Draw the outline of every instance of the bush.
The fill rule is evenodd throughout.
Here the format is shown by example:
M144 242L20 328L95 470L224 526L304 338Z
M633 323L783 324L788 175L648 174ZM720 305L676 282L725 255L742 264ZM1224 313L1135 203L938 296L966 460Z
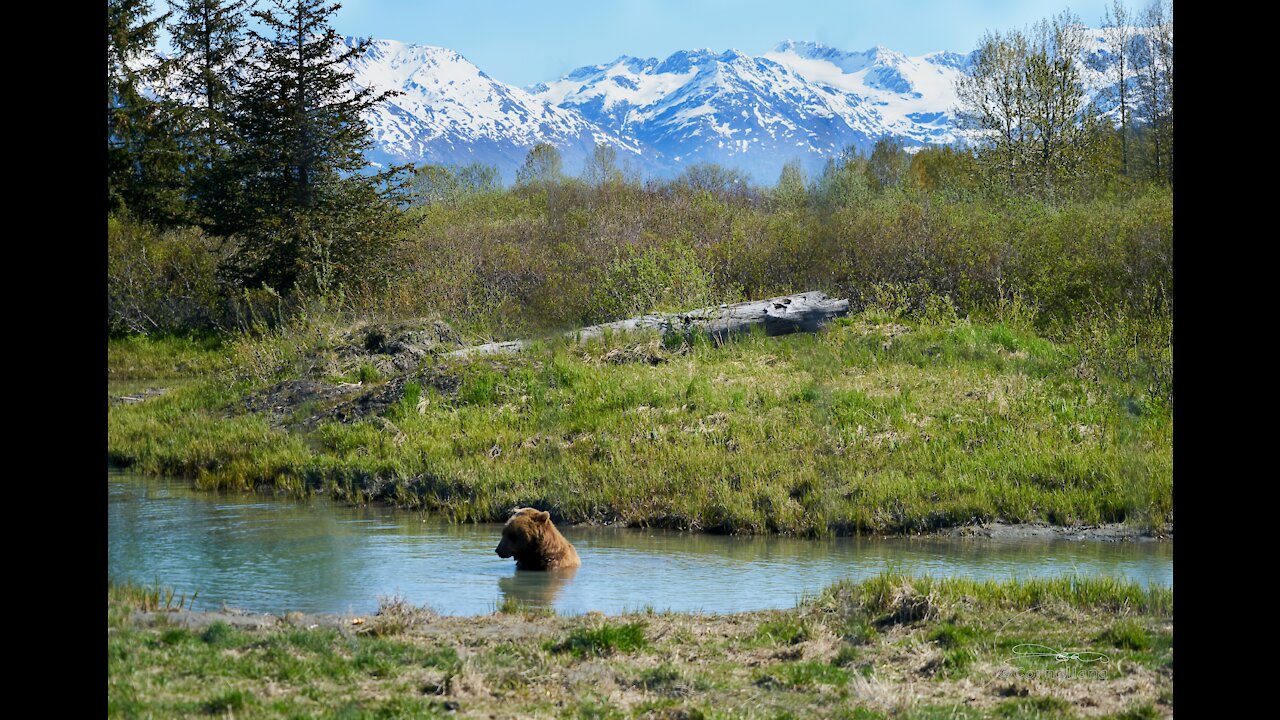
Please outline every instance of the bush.
M108 216L107 227L108 261L108 328L112 333L158 334L214 330L220 325L224 309L216 277L216 270L222 258L222 242L192 227L161 231L127 217Z

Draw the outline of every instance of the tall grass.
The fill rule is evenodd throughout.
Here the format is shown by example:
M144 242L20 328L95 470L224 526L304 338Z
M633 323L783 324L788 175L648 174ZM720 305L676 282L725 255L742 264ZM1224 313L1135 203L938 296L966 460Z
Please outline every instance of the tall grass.
M1010 580L980 580L969 578L934 578L927 576L910 576L892 572L887 572L865 580L838 582L824 589L808 602L816 608L854 610L872 614L892 612L905 594L927 597L934 603L968 603L977 607L987 606L1018 610L1056 605L1117 613L1172 616L1173 612L1173 588L1141 584L1109 577L1063 577Z
M242 392L288 372L261 373L261 380L236 380L240 372L189 385L141 404L109 408L108 459L146 472L193 477L206 487L270 487L300 492L319 487L358 502L381 499L467 521L501 520L511 506L538 505L570 521L606 521L707 531L817 535L869 532L921 532L978 521L1131 522L1159 528L1172 510L1172 407L1151 402L1135 413L1134 398L1143 394L1139 380L1101 370L1100 378L1080 374L1078 348L1048 340L1027 326L958 317L944 303L928 305L918 313L884 305L838 322L822 334L773 338L752 334L717 347L700 339L669 350L653 338L618 336L579 343L547 342L517 357L439 360L404 382L408 398L390 406L386 417L289 429L237 409ZM304 343L289 347L289 357L308 357Z

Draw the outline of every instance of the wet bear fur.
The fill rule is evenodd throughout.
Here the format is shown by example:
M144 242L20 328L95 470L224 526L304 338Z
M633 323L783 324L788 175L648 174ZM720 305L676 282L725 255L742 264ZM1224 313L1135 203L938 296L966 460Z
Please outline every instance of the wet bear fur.
M500 558L515 557L518 570L553 570L579 567L581 563L576 550L553 525L549 513L532 508L519 508L514 511L503 530L502 539L495 551Z

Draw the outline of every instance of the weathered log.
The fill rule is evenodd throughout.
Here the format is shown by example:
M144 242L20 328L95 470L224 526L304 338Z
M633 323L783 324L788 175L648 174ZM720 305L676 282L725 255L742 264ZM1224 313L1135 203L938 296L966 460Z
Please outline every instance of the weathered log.
M732 335L747 332L758 325L770 336L816 331L832 319L849 313L849 301L845 299L831 299L818 290L803 293L761 300L697 309L681 313L651 314L583 328L565 333L566 337L584 340L602 336L606 333L618 333L649 329L658 331L663 335L702 332L718 342ZM520 352L530 344L526 339L479 345L452 351L449 356L501 354Z

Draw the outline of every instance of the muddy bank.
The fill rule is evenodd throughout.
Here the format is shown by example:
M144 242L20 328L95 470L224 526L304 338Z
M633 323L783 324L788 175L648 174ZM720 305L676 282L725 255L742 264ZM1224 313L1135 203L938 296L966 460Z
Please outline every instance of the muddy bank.
M108 393L108 406L121 404L142 402L151 398L160 396L170 391L171 387L145 387L135 391L126 393L114 393L109 388Z
M1014 523L994 522L989 524L960 526L939 530L936 534L948 537L963 537L1005 539L1034 539L1117 542L1138 541L1173 541L1173 524L1169 523L1156 530L1122 523L1058 526L1042 522L1030 523Z

